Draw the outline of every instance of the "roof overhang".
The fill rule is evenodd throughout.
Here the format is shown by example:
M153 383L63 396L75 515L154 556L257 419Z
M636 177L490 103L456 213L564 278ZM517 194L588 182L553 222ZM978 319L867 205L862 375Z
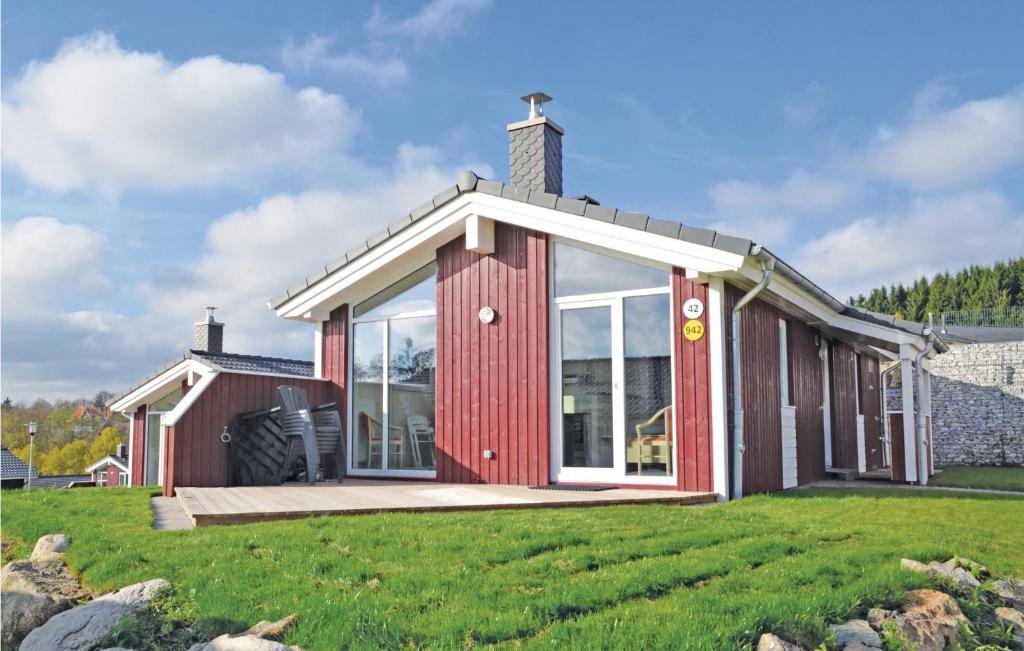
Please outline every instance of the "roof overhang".
M155 397L160 397L183 380L187 380L191 386L199 378L218 374L216 370L196 359L186 358L177 363L123 395L108 405L112 411L126 414L135 412L139 406L147 404Z
M85 472L90 473L103 466L112 464L116 466L124 472L129 472L129 469L122 459L109 455L85 468Z
M326 320L330 311L345 303L354 304L376 293L383 286L412 272L433 260L439 247L465 233L467 221L481 218L514 225L624 253L668 267L679 267L702 273L712 274L739 270L744 263L745 255L634 228L475 191L460 195L392 236L380 242L352 261L306 287L289 295L288 299L273 308L283 318L316 322Z

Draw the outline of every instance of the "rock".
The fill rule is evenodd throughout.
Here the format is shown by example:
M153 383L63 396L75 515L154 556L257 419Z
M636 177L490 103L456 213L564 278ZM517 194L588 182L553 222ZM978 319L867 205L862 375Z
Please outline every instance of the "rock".
M76 600L89 596L89 591L83 588L70 574L57 555L48 560L40 561L15 561L0 569L0 610L2 614L2 635L0 639L4 648L14 648L32 630L42 625L53 616L71 607Z
M134 613L147 605L158 592L171 586L162 578L128 586L115 592L101 596L90 602L55 615L44 624L27 635L20 648L21 651L72 651L97 649L108 639L121 618Z
M50 560L54 558L59 558L67 549L70 543L64 534L53 534L46 535L38 539L29 560L36 561Z
M859 644L867 648L881 648L881 639L879 635L866 620L858 619L841 624L833 625L828 628L836 640L836 645L843 649Z
M785 641L773 634L766 633L761 635L757 647L757 651L804 651L803 648Z
M956 643L959 637L959 624L970 624L969 620L962 613L955 599L944 593L935 590L923 589L908 592L908 601L901 609L895 620L900 630L906 637L910 645L920 651L942 651L946 646Z
M843 648L843 651L881 651L881 647L871 646L864 645L863 643L857 642L856 643L848 645Z
M1024 609L1024 580L1021 580L1009 578L1009 579L994 581L992 585L998 595L1005 603L1014 608L1019 609Z
M903 558L901 561L901 567L908 570L920 573L928 573L929 569L928 566L915 560Z
M978 577L984 577L991 576L987 567L971 559L964 557L954 556L945 563L954 567L958 567L963 568Z
M1010 627L1014 640L1018 646L1024 647L1024 613L1015 609L1004 607L997 607L994 613L1001 627Z
M890 621L894 620L898 612L894 610L889 610L877 608L873 608L868 611L867 619L871 626L877 631L881 631L886 621Z
M292 624L298 619L294 614L275 622L262 621L253 626L245 632L237 635L222 635L210 641L194 645L187 651L302 651L300 647L288 646L266 638L279 636Z

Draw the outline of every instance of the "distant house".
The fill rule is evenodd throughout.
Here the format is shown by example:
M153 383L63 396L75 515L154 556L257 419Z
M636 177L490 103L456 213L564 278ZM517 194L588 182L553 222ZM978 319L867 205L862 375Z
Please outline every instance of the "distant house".
M77 405L73 410L71 418L73 428L75 435L94 433L99 432L110 423L110 414L109 410L95 407L91 405Z
M91 475L91 479L97 487L107 487L126 486L130 485L129 478L129 466L125 446L118 445L118 454L107 456L84 469Z
M1 447L0 452L0 483L4 489L11 488L21 488L26 482L30 474L34 480L40 475L35 469L30 467L26 462L16 456L6 447Z
M92 475L69 475L47 476L40 475L37 470L16 456L8 448L4 447L0 449L0 465L2 465L2 488L24 488L28 486L28 476L32 476L31 488L65 488L92 484Z

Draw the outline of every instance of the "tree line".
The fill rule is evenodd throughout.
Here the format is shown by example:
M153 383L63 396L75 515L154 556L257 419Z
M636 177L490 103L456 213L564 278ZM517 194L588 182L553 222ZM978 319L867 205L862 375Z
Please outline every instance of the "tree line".
M849 298L849 304L872 311L895 315L900 318L921 322L926 321L930 312L937 320L942 312L969 311L992 309L1000 310L1010 307L1024 307L1024 256L989 266L972 265L955 273L944 272L936 274L930 279L923 276L908 287L900 283L875 288L866 295L862 294ZM1021 314L1011 315L998 318L993 325L1024 325Z

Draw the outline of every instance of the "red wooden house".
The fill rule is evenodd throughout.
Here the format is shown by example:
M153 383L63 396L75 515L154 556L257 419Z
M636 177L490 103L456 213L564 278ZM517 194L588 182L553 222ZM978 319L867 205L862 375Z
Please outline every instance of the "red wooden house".
M528 119L509 125L510 183L493 182L466 171L459 181L269 302L279 317L314 324L318 336L308 374L286 376L322 399L338 402L347 433L347 473L352 476L434 479L446 482L525 484L601 484L713 491L723 498L792 487L839 473L883 470L902 481L927 482L927 360L946 347L927 327L847 307L761 245L746 239L604 206L589 196L570 198L562 194L562 129L540 110L546 95L534 94ZM218 436L234 412L270 405L271 385L226 380L232 371L198 367L211 359L198 350L166 373L160 389L175 389L177 404L160 418L165 428L160 481L169 494L174 486L223 484L229 476ZM907 417L887 424L882 409L879 362L900 360ZM134 416L136 434L150 420L157 391L138 389L113 406Z

